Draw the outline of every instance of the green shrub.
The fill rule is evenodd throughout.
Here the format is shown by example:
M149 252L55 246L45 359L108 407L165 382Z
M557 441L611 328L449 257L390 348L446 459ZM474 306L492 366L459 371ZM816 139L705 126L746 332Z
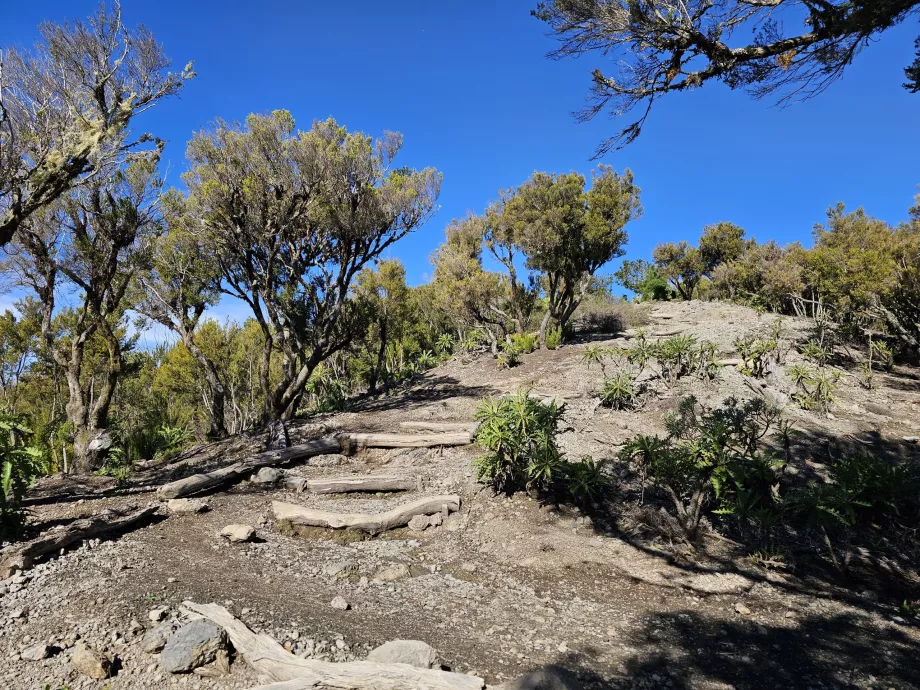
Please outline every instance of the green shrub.
M497 490L510 493L522 489L538 494L548 492L555 482L562 478L564 461L556 445L557 426L565 408L552 402L545 404L530 397L526 391L520 391L516 395L499 398L486 398L474 415L479 424L475 440L489 451L476 462L478 479L489 484Z
M500 347L501 351L498 356L497 361L499 369L509 369L519 365L522 361L521 352L513 342L505 341L500 343Z
M317 414L347 411L350 405L344 381L330 376L322 376L313 380L309 386L312 397L311 412Z
M715 515L733 515L746 519L762 519L774 510L774 491L776 472L784 464L761 450L763 439L779 420L779 410L770 406L760 397L743 403L729 397L720 409L710 410L703 407L690 395L680 401L676 412L668 417L668 436L637 436L625 446L621 457L637 464L642 474L663 490L674 506L677 523L688 542L695 539L704 513L710 507Z
M531 398L525 390L514 395L497 399L489 398L482 401L475 417L479 424L476 434L476 441L488 450L475 463L478 480L487 483L497 491L508 493L523 490L535 497L553 496L566 497L586 506L596 503L610 483L603 471L606 463L586 457L578 462L567 462L556 445L556 436L565 407L554 403L543 403Z
M821 367L825 366L830 360L833 353L831 348L815 339L812 339L800 346L799 350L802 356Z
M811 410L820 409L827 413L835 398L834 397L840 377L840 372L824 367L815 368L802 365L795 365L787 369L787 373L792 380L795 388L792 397L802 409Z
M448 333L442 333L437 339L435 346L438 353L444 355L449 355L454 351L455 343L453 337Z
M539 344L539 335L535 333L527 333L523 334L511 334L511 343L519 354L528 354L536 350Z
M744 361L742 371L746 374L760 379L765 376L767 367L771 360L776 358L779 346L778 340L774 338L760 338L752 335L738 338L734 341L734 345Z
M24 444L24 439L31 435L30 430L21 425L15 418L5 415L0 417L0 540L18 536L24 524L26 515L22 503L27 490L38 471L38 466L41 459L41 453L39 449Z
M562 329L557 327L548 330L546 335L545 342L547 349L552 350L558 349L563 342L563 333Z
M599 393L603 406L618 410L632 409L637 403L639 392L634 376L627 372L619 372L610 377L605 377Z

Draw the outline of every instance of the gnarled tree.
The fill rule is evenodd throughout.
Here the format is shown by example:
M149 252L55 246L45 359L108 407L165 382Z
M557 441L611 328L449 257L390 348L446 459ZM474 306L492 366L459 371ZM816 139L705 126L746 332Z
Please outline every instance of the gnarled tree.
M110 178L93 180L54 205L34 214L16 235L16 241L7 247L6 269L15 273L21 285L34 291L41 306L41 329L45 352L65 373L69 396L66 410L72 433L73 468L82 474L100 467L111 441L107 433L110 406L125 365L126 335L124 324L125 312L130 306L125 296L136 272L147 262L151 238L161 230L156 202L161 184L155 172L156 161L144 160L113 174ZM76 305L59 305L57 294L76 294ZM93 371L89 371L87 358L91 347L100 351L93 356L97 361Z
M359 328L361 314L348 295L355 275L399 239L423 224L432 214L440 188L440 174L430 167L421 171L389 168L402 143L401 135L389 132L376 141L361 133L350 133L333 120L315 122L309 131L296 133L294 120L288 111L275 111L269 116L250 115L244 126L219 121L212 130L195 134L187 149L192 168L186 176L193 212L198 215L221 273L220 290L248 303L266 338L261 375L266 419L290 418L296 411L309 378L318 365L351 342ZM279 354L280 374L274 386L270 378L273 352Z
M170 63L150 32L142 27L131 31L122 24L120 6L116 1L111 11L103 4L87 23L60 24L46 23L40 27L41 40L31 52L8 48L0 53L0 247L9 242L18 228L33 214L62 196L74 187L104 175L108 171L152 152L142 146L153 141L157 150L163 145L146 134L132 140L128 129L134 117L180 90L185 81L194 76L190 64L179 74L168 73Z

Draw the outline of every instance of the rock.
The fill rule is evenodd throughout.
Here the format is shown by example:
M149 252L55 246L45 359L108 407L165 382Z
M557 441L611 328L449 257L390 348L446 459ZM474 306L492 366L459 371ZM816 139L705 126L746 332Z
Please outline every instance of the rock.
M426 515L416 515L409 521L408 526L410 530L419 532L423 531L429 527L429 517Z
M160 654L159 665L169 673L191 672L196 668L215 661L218 651L227 649L227 636L223 629L207 619L197 619L184 626L168 638Z
M354 561L341 561L324 565L323 571L326 575L334 577L344 577L350 574L357 572L359 568L358 563Z
M164 623L153 628L145 633L140 642L140 647L143 652L150 654L156 654L162 651L168 639L174 631L173 625Z
M168 613L169 608L165 607L159 607L153 609L149 611L148 616L149 620L156 623L161 621L165 619Z
M332 607L339 610L347 610L351 607L344 598L340 596L337 596L332 600L331 605Z
M917 444L920 439L916 436L904 436L903 439L905 442L913 444Z
M748 591L753 588L754 582L739 574L729 573L720 574L716 573L710 573L693 576L687 579L683 584L688 588L704 594L740 594Z
M735 604L734 609L738 614L747 616L751 614L751 610L742 603L739 602Z
M535 671L515 679L496 686L496 690L583 690L584 686L573 674L560 666L552 665L547 665Z
M276 484L284 478L284 474L282 470L272 467L263 467L250 478L252 484L271 485Z
M112 670L112 662L107 656L88 646L81 641L78 641L75 646L70 659L71 666L76 670L83 674L92 678L102 680L110 677Z
M181 514L195 514L207 511L209 508L208 504L202 499L178 498L167 501L167 509L170 514L180 515Z
M421 668L428 669L441 667L437 651L425 642L414 640L394 640L385 643L371 651L367 657L367 661L379 663L402 663Z
M404 564L396 564L394 565L385 567L377 571L373 578L374 583L386 583L401 580L410 577L410 571L408 566Z
M47 658L52 655L52 649L49 645L43 644L38 644L29 647L23 650L20 655L22 659L30 661L39 661Z
M242 543L251 541L255 535L255 531L252 526L240 524L232 524L223 528L220 534L233 543Z

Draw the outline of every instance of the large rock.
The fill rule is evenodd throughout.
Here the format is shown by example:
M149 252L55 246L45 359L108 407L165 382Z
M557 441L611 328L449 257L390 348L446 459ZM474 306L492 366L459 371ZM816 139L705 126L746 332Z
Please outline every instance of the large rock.
M204 512L208 509L208 505L203 499L181 498L171 499L167 502L167 509L170 514L194 514Z
M284 474L282 470L272 467L263 467L251 477L250 481L255 484L269 485L273 485L279 482L284 478Z
M425 642L414 640L394 640L385 643L368 653L367 661L379 663L402 663L425 669L436 668L441 665L436 650Z
M139 644L142 651L149 654L156 654L162 651L165 646L167 641L174 631L174 627L168 623L164 623L154 627L146 632L141 639Z
M92 678L102 680L110 677L112 670L112 662L107 656L83 643L82 641L78 641L75 646L70 659L71 666L76 670L83 674Z
M227 636L223 629L211 621L204 619L197 619L184 626L170 636L162 650L159 661L161 667L168 672L173 673L190 672L197 668L216 660L218 651L227 649Z
M539 669L513 680L498 685L494 690L583 690L584 686L573 674L560 666L552 665L547 665Z
M255 530L251 525L236 524L232 524L223 528L220 535L226 538L231 542L238 543L249 542L255 537Z
M52 655L52 648L46 644L37 644L24 649L21 653L21 658L30 661L39 661L47 658Z

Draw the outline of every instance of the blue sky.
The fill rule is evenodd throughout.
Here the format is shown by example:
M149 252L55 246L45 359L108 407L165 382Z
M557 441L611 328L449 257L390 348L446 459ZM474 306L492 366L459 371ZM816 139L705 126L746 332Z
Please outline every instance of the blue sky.
M386 129L403 132L406 144L396 164L440 169L444 176L439 212L425 228L395 245L390 254L405 262L411 282L421 282L431 271L428 259L449 219L483 209L499 189L522 183L534 170L588 173L596 144L623 126L602 115L589 124L577 124L570 114L582 105L594 67L609 67L609 59L599 55L558 62L544 56L554 45L542 23L528 15L536 0L430 2L417 0L331 2L174 0L122 0L127 24L143 23L151 28L178 69L191 59L199 76L187 85L181 98L159 105L136 125L170 141L165 153L172 183L185 167L185 142L216 116L232 120L278 108L289 109L304 129L316 118L335 117L341 124L376 135ZM730 219L759 239L809 241L812 224L823 221L825 208L840 200L894 223L904 218L920 181L920 97L900 88L920 27L915 20L891 31L863 52L842 80L817 99L782 109L715 84L659 103L638 142L604 159L618 170L630 167L643 191L644 217L629 227L628 257L647 257L657 242L697 238L704 224ZM97 7L94 0L48 0L6 3L0 28L0 44L31 45L39 21L86 17Z

